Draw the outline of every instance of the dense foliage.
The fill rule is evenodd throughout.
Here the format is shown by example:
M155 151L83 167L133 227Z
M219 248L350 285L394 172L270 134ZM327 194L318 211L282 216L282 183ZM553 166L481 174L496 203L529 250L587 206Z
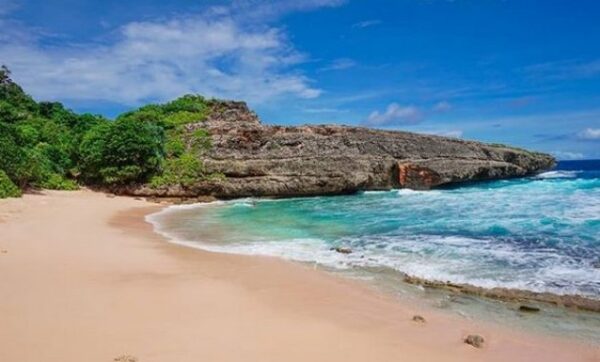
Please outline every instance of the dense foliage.
M18 196L20 190L28 188L75 189L79 183L101 186L107 186L149 182L154 187L177 185L187 187L199 180L214 175L207 175L198 156L210 148L210 138L205 130L196 125L206 117L209 103L201 96L187 95L165 104L151 104L121 115L114 121L91 114L76 114L56 102L36 102L13 81L7 68L3 66L0 70L0 197ZM196 124L194 128L185 128L192 123Z
M163 155L163 129L153 123L141 122L131 119L123 119L115 122L97 125L87 132L80 146L80 164L83 177L88 181L104 184L120 184L145 181L152 175L159 172Z
M72 179L77 168L79 142L87 131L96 124L107 121L101 117L87 114L83 115L78 115L64 108L60 103L50 102L36 102L11 80L10 72L3 66L0 70L0 168L12 182L21 188L36 187L55 189L73 189L78 186Z
M21 196L21 192L19 188L10 180L4 171L0 170L0 198L17 197Z

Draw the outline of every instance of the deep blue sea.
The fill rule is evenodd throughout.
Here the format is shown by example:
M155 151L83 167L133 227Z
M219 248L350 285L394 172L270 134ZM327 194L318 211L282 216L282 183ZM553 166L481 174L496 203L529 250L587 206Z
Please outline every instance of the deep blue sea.
M174 206L150 218L156 228L173 239L189 245L216 251L277 256L342 269L361 269L384 268L424 278L489 287L497 286L563 294L577 294L600 299L600 161L570 161L560 163L555 170L528 178L485 182L429 191L395 190L383 192L364 192L356 195L283 199L245 199L199 205ZM350 247L353 253L341 254L330 249L336 246Z

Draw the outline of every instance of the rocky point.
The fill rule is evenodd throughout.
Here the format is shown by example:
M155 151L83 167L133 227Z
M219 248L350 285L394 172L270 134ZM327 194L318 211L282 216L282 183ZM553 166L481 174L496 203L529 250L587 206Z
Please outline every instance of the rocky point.
M229 198L253 196L271 196L284 197L351 193L363 190L385 190L395 188L428 189L447 184L527 176L552 168L556 162L550 155L499 145L493 145L453 138L394 131L336 125L275 126L262 124L256 114L250 110L244 102L213 101L207 119L186 126L189 133L201 127L209 132L213 144L209 151L198 155L203 161L207 171L225 175L222 179L200 181L191 187L172 186L155 189L145 186L130 188L123 192L143 196L192 197L208 195L220 198Z

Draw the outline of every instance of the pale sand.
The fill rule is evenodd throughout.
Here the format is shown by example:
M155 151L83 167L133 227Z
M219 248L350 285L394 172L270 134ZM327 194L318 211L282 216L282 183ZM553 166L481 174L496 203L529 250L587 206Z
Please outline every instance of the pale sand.
M0 361L38 362L55 361L110 361L124 353L137 357L138 362L201 361L583 361L600 361L600 351L597 347L560 339L529 335L416 308L395 298L376 292L360 282L339 278L303 265L267 258L217 254L190 249L165 242L143 220L143 215L158 208L148 203L127 198L111 198L89 191L27 195L23 198L0 201ZM462 339L471 332L485 336L486 346L479 350L463 343ZM410 320L414 313L424 314L427 324L420 325Z

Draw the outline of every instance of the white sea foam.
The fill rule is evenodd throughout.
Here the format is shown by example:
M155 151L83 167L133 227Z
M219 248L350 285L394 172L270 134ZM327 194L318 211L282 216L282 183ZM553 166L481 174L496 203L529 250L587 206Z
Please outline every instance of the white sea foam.
M390 189L392 190L378 190L364 191L360 192L365 195L383 195L393 193L399 191L395 189Z
M158 232L177 244L209 251L235 254L272 256L302 262L314 263L342 270L368 267L375 268L386 267L399 272L430 280L464 283L487 288L502 287L560 294L585 294L576 286L588 283L595 278L600 282L600 271L591 267L574 269L570 258L543 252L520 252L504 245L495 245L489 240L455 237L424 236L411 240L392 241L384 240L360 247L353 245L352 241L348 240L353 250L353 254L342 254L331 250L331 246L321 239L295 239L270 241L266 240L243 243L216 244L195 240L188 240L175 237L162 227L158 219L149 218ZM510 270L486 269L485 261L491 259L507 263L526 265L530 263L538 269L521 270L520 278L512 278ZM566 288L560 285L573 285ZM384 244L384 249L378 246ZM593 293L586 294L593 297Z
M241 254L274 256L303 262L316 263L339 269L383 267L426 279L464 283L487 288L502 287L560 294L579 294L600 298L600 270L591 266L600 256L598 249L589 248L590 242L600 243L597 220L600 213L600 195L595 180L585 179L570 180L576 172L551 171L536 179L506 181L491 185L432 191L398 190L369 192L354 196L268 200L251 198L202 204L173 206L147 217L157 231L175 243L211 251ZM350 254L341 254L329 249L338 245L348 246L354 251ZM557 181L543 181L554 177Z
M436 190L416 190L408 189L404 188L406 189L400 189L395 192L399 195L412 195L410 196L418 195L431 196L440 195L442 191Z
M576 178L578 173L581 171L549 171L547 172L541 173L537 175L536 174L536 178L544 179L563 178Z

